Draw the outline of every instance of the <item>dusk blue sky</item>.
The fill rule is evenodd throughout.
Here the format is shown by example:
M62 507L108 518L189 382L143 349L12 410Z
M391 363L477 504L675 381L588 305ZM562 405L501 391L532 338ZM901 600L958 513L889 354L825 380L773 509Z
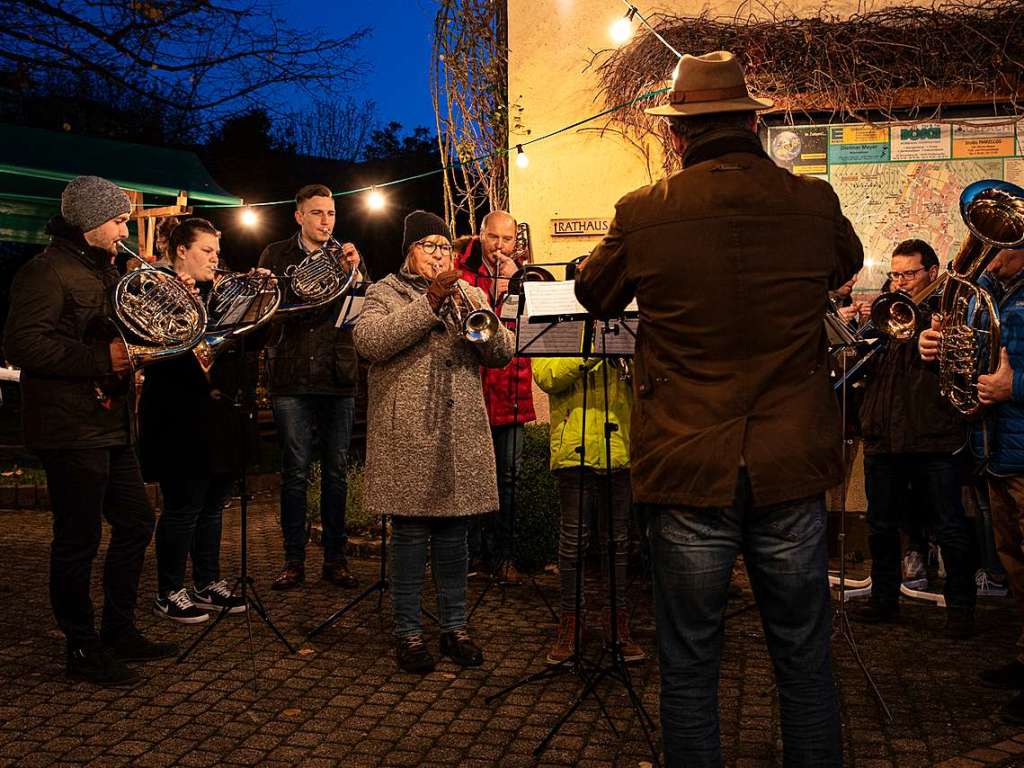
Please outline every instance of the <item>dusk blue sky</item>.
M377 104L377 116L382 123L394 120L402 123L407 132L417 125L425 126L433 132L435 127L430 89L430 66L433 22L438 4L433 0L344 0L315 3L308 0L281 0L280 7L291 24L300 29L320 28L341 37L361 27L371 27L372 33L358 52L370 67L364 82L351 94L358 99L373 99Z

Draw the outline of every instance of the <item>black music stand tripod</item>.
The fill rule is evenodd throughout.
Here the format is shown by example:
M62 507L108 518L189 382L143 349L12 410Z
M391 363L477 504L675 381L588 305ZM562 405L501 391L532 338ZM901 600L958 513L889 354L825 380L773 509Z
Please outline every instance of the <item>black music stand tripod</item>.
M258 616L289 651L294 654L295 649L271 620L265 605L259 595L253 579L248 572L248 504L252 499L247 490L248 449L244 426L245 420L253 418L253 409L248 397L248 367L246 359L245 334L236 336L240 366L239 387L233 402L237 417L236 423L240 455L240 468L238 480L240 497L241 544L240 571L231 590L231 596L239 595L244 603L250 653L253 669L253 685L256 690L257 673L251 614L254 610ZM177 658L177 663L182 663L224 619L228 614L229 610L222 610ZM262 290L256 293L256 298L266 295ZM236 324L241 326L246 324L243 319ZM275 278L267 276L267 283Z

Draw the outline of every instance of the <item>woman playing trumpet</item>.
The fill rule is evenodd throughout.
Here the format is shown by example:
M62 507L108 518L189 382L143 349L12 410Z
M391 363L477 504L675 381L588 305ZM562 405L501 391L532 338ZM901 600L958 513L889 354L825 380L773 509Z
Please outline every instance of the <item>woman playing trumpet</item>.
M480 366L502 367L512 359L513 334L499 323L487 339L473 344L441 323L457 291L459 271L453 270L450 230L441 218L419 210L406 217L403 244L406 260L397 275L390 275L369 288L354 336L356 350L369 360L365 504L371 513L393 516L391 571L397 661L402 670L421 673L433 670L434 661L425 644L419 613L422 586L429 544L438 603L441 653L462 666L478 666L484 657L466 630L467 527L469 517L493 511L498 505L493 448L481 384ZM462 286L467 297L486 307L485 297L478 288Z

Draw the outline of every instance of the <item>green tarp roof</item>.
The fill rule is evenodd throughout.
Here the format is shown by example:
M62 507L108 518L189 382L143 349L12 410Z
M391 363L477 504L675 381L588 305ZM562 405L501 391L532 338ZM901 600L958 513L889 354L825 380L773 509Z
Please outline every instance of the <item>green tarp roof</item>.
M243 201L220 188L193 152L122 142L102 138L9 125L0 125L0 241L43 243L47 241L44 229L47 219L59 211L59 196L66 182L76 176L88 174L103 176L125 188L139 191L144 194L175 198L180 190L187 190L191 202L239 205Z

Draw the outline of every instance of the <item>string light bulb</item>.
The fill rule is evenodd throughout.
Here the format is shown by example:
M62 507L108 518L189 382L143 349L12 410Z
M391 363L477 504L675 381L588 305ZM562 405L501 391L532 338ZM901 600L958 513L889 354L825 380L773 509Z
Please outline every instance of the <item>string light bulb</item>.
M517 153L516 156L516 163L517 167L524 169L528 167L529 163L529 158L521 144L516 146Z
M240 220L243 225L250 228L254 227L258 224L259 218L255 210L251 206L247 206L241 211Z
M637 11L636 6L629 6L625 16L612 23L609 32L611 38L615 45L623 45L631 38L633 31L633 18Z
M376 186L372 186L367 196L366 203L368 209L375 212L383 210L386 204L386 201L384 196Z

